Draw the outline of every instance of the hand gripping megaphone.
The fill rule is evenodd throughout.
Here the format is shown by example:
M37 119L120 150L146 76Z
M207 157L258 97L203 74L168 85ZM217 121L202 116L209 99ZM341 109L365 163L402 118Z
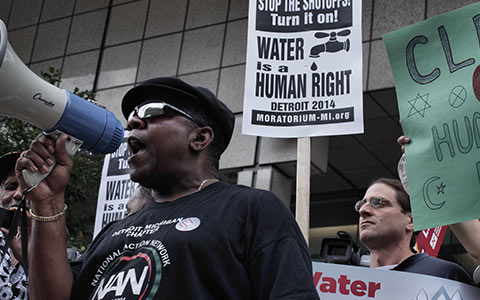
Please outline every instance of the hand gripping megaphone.
M0 115L23 120L43 130L47 135L60 131L72 137L74 142L68 147L72 156L81 144L82 149L97 154L107 154L115 151L122 142L124 130L120 122L113 113L68 91L60 89L39 77L28 68L19 58L10 46L7 37L7 30L5 24L0 19ZM30 185L37 185L46 175L39 180L35 179Z

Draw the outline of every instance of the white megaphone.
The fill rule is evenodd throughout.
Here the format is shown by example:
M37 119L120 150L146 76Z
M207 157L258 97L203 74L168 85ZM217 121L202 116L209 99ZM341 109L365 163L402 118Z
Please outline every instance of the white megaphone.
M76 148L71 155L79 148L75 146L81 144L81 148L93 153L107 154L115 151L122 142L124 131L120 122L113 113L68 91L60 89L39 77L28 68L19 58L8 43L6 26L0 18L0 115L20 119L40 128L48 135L59 131L67 134L77 141L71 148ZM33 183L28 185L36 185L39 181Z

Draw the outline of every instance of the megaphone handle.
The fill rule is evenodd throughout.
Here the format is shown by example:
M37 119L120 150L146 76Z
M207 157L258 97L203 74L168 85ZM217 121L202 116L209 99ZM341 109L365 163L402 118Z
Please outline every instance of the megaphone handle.
M55 158L53 156L54 163L49 167L49 171L46 173L42 173L38 171L36 172L32 172L26 169L22 170L23 177L25 181L29 188L34 188L45 178L50 174L56 164ZM83 143L82 141L73 137L69 136L66 142L65 147L66 151L70 157L73 157ZM57 140L62 132L57 130L57 131L50 133L45 134Z

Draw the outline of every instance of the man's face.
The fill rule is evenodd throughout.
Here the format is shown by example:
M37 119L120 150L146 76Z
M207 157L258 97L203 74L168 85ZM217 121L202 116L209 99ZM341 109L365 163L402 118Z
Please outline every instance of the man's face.
M367 202L360 209L359 227L360 239L370 250L382 248L383 245L403 241L405 237L409 237L410 233L413 229L411 213L402 213L402 209L397 200L395 190L391 187L382 183L376 183L368 189L364 197ZM369 203L374 197L378 197L384 199L383 204L379 207L375 208Z
M0 193L1 206L4 208L9 208L19 204L22 197L22 192L20 186L19 186L15 175L13 169L7 176L3 182Z
M181 169L187 170L193 166L188 166L190 150L189 143L193 137L191 123L186 117L169 111L167 115L144 119L143 120L135 116L127 123L130 130L130 134L128 141L130 156L128 160L131 170L130 176L133 181L138 182L146 187L154 188L159 184L170 182L177 180Z

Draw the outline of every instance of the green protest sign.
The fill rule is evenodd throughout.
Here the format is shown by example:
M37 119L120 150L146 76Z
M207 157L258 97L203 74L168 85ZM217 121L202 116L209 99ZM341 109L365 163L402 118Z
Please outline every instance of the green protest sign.
M415 229L418 230L455 223L480 217L480 2L416 24L387 34L383 36L394 75L401 122L405 135L411 137L412 141L406 148L406 163Z

